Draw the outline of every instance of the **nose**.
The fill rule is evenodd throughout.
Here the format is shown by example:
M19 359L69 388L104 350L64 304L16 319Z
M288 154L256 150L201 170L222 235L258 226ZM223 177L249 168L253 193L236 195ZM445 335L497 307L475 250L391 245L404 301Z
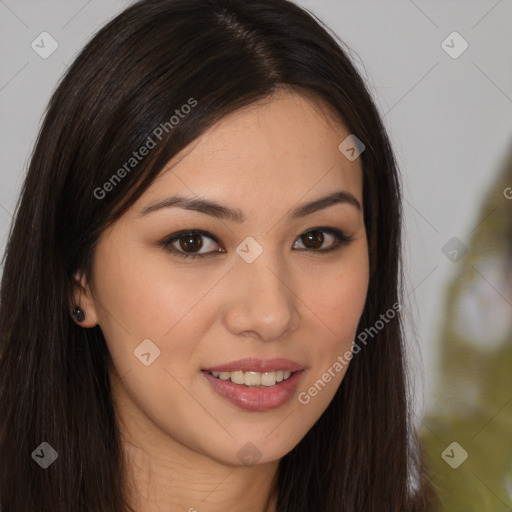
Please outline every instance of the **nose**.
M228 330L236 335L246 335L266 341L271 341L286 337L299 328L301 318L299 307L301 302L294 289L293 279L288 264L270 256L270 251L264 251L253 263L248 263L241 258L237 259L233 268L229 274L228 293L228 305L224 315L224 321Z

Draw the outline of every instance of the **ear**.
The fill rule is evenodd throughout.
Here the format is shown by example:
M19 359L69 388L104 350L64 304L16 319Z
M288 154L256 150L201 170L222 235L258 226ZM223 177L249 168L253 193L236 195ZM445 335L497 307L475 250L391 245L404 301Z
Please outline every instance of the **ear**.
M89 328L94 327L99 324L98 311L93 297L91 288L85 276L81 271L77 271L74 276L75 279L73 297L74 295L74 303L71 307L70 313L72 314L73 309L77 306L81 308L85 315L84 320L80 322L72 315L73 320L80 326Z

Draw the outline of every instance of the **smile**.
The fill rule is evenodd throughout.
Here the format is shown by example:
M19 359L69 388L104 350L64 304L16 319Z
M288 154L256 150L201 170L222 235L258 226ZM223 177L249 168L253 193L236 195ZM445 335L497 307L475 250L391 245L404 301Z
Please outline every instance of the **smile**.
M238 408L248 411L266 411L280 407L291 400L295 393L305 371L303 366L298 363L285 359L279 358L267 360L247 358L217 366L202 369L201 373L216 394Z
M239 371L225 372L215 372L217 371L208 372L216 378L225 381L229 380L235 384L242 385L249 387L270 387L288 379L293 374L288 370L282 370L263 372L244 371L238 370Z

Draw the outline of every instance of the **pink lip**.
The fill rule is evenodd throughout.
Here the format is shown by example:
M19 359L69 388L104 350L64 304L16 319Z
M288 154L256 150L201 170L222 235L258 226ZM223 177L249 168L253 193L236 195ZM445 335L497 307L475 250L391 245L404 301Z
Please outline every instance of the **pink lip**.
M291 360L280 358L265 360L253 358L245 358L221 365L212 367L204 368L204 371L226 372L237 371L247 371L260 372L260 373L279 370L287 370L291 372L298 372L304 369L301 365Z
M288 379L270 387L265 387L253 388L242 385L235 384L230 381L225 381L215 378L205 370L201 372L217 393L239 408L249 411L264 411L274 409L289 401L295 393L304 372L303 370L295 371ZM262 371L260 370L243 370L246 371ZM214 369L208 371L222 371ZM226 371L236 371L234 370L223 370ZM221 368L229 367L226 365ZM241 370L240 366L236 367Z

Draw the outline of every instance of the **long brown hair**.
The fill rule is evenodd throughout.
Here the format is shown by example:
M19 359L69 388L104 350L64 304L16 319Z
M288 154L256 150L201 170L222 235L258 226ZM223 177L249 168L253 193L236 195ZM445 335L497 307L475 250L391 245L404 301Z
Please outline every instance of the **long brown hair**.
M401 300L401 207L399 175L384 127L364 82L349 59L344 44L329 33L313 15L286 0L141 0L123 11L96 34L75 60L53 94L29 166L5 252L0 305L0 505L2 512L127 511L119 433L111 399L108 369L110 357L100 326L87 330L76 325L70 316L74 274L79 269L90 275L92 258L99 235L125 212L154 180L170 159L225 115L272 94L278 87L287 87L327 103L366 148L361 155L363 170L363 200L371 273L367 299L358 332L375 325L380 316ZM408 410L400 313L354 357L330 406L297 446L280 461L277 476L278 512L398 512L427 510L427 486ZM161 125L166 126L151 152L113 184L112 178ZM43 471L30 455L44 441L58 453L58 461ZM164 123L192 98L197 103L172 129Z

